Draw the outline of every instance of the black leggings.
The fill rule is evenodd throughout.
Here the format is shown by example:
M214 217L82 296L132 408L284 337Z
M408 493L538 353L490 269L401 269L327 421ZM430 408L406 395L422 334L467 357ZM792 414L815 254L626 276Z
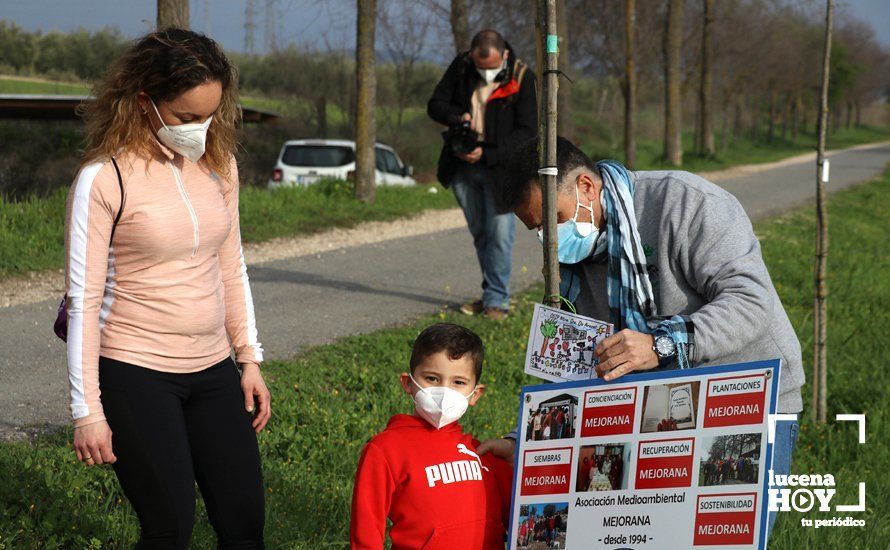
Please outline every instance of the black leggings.
M255 433L251 425L251 415L245 409L239 374L230 358L200 372L180 374L162 372L100 357L99 374L102 406L113 434L112 443L117 462L112 466L139 519L142 534L136 548L187 549L194 524L195 500L195 480L200 488L212 526L217 534L219 548L262 548L265 512L260 457Z

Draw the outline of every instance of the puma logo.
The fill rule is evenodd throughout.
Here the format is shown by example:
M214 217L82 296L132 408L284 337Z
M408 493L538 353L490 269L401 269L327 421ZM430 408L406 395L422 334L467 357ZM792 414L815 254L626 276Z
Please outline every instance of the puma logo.
M479 464L482 469L486 471L490 470L482 464L481 459L477 453L468 449L464 443L457 444L457 449L459 453L468 455L475 458Z

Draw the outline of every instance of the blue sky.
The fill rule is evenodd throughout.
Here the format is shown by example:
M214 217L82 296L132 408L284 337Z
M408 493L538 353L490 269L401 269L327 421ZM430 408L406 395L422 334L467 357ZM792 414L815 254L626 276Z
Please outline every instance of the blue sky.
M81 27L93 30L106 26L115 26L128 36L135 37L152 29L155 20L156 0L0 0L0 17L15 22L27 30L54 30L67 31ZM350 49L355 46L354 23L355 19L354 0L277 0L276 32L278 45L285 45L290 41L302 46L316 46L322 49ZM245 32L244 25L247 0L191 0L191 28L207 33L229 50L243 51L245 46ZM890 48L890 0L837 0L838 9L871 24L882 43ZM439 28L433 28L429 34L427 57L444 59L451 53L451 39L444 18L431 16ZM266 45L264 7L267 0L253 0L257 7L255 41L257 51L264 51ZM798 0L817 6L825 2ZM378 0L379 7L393 0ZM447 0L437 0L443 5L447 5Z

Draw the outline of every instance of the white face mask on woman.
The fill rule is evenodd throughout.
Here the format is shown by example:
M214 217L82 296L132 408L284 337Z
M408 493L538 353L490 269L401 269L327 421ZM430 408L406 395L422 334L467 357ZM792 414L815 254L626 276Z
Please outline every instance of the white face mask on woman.
M166 126L154 102L150 99L152 105L162 125L157 134L159 141L174 151L193 162L197 162L204 154L208 129L213 117L209 117L204 123L194 123Z
M476 390L475 386L471 393L466 396L455 390L442 386L436 386L425 388L419 385L413 376L409 374L410 379L420 390L413 396L415 408L419 416L424 419L437 429L441 428L459 420L467 410L470 398Z

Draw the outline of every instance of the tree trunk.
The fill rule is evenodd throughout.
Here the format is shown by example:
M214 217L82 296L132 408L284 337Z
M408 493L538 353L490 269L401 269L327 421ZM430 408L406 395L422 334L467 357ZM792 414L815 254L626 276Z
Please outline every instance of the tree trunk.
M541 60L548 73L542 75L542 92L541 109L543 116L539 117L538 130L538 167L556 167L557 115L557 101L559 84L558 75L554 73L558 68L558 56L556 44L549 37L558 35L556 5L558 0L537 0L536 11L536 36ZM557 230L557 178L555 174L546 174L541 177L542 183L544 245L543 249L545 288L545 303L556 308L560 307Z
M375 126L376 87L375 64L375 50L376 0L357 0L357 37L356 60L356 130L355 134L356 150L355 188L356 198L363 202L369 203L375 201L375 143L376 139Z
M777 94L772 87L769 92L768 120L767 143L773 143L775 135L776 108L777 98Z
M450 21L451 27L456 53L459 54L468 50L470 42L468 27L468 14L466 0L451 0Z
M791 101L790 96L786 96L782 112L782 137L783 141L787 140L788 126L789 118L791 110Z
M733 117L733 130L732 132L733 142L741 137L742 133L742 126L743 110L742 106L744 99L741 95L734 98Z
M828 178L827 161L825 157L827 120L828 116L828 93L833 20L833 0L827 0L824 52L817 153L816 208L817 219L816 234L816 253L814 318L813 401L814 412L813 419L824 424L827 419L827 350L826 346L827 332L827 301L828 291L826 279L828 246L828 217L825 188Z
M325 94L319 94L316 99L317 132L320 138L327 138L328 126L326 109L327 107L327 98Z
M848 101L846 105L846 116L845 125L846 129L850 129L852 124L853 104L851 101Z
M750 102L751 122L750 133L751 131L750 139L752 143L756 142L758 134L759 113L759 109L758 102L756 98L752 98Z
M189 29L189 0L157 0L157 28L162 29L173 27Z
M636 0L625 0L625 76L624 89L625 103L624 136L625 164L628 169L633 169L636 165L636 143L635 139L636 95L637 89L635 59L635 25L636 21L635 12Z
M712 68L713 45L714 0L703 0L703 21L701 63L700 110L700 154L711 157L715 154L712 113L713 67Z
M558 91L559 116L558 121L558 134L574 142L574 121L572 111L572 89L570 85L560 85ZM557 27L559 47L559 66L568 71L570 64L570 41L568 21L568 13L565 0L557 0Z
M805 134L808 130L808 108L806 103L802 101L801 108L801 132Z
M683 0L669 0L667 23L664 36L665 79L665 117L664 150L665 159L671 166L682 166L682 109L680 64L681 60L683 12Z
M861 127L861 101L857 98L855 102L855 127Z

